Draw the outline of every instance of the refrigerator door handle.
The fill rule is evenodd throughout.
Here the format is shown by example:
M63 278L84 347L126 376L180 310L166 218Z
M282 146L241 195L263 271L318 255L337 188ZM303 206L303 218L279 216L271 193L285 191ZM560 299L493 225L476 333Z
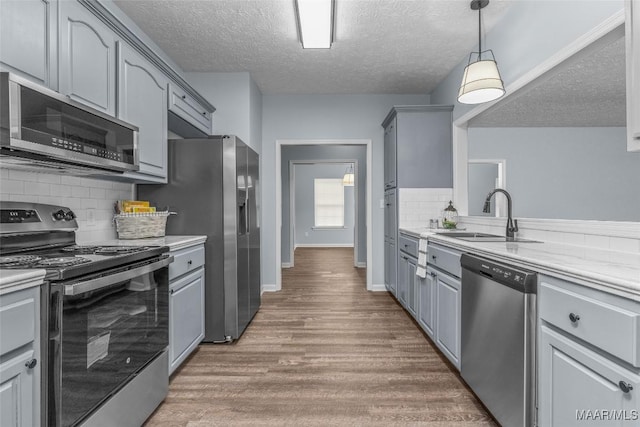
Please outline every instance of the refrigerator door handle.
M237 218L238 224L238 235L245 235L247 231L247 222L246 224L247 216L246 212L247 210L247 205L246 200L238 201L238 214Z

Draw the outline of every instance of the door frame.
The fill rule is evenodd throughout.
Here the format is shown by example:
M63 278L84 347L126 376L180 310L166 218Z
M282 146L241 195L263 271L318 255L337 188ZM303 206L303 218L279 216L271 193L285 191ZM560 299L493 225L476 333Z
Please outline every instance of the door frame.
M276 278L275 291L282 290L282 255L281 257L282 246L282 145L364 145L366 150L365 205L366 213L365 217L367 258L366 273L366 289L373 292L372 273L372 200L372 139L280 139L276 140L275 153L275 176L276 232L276 251L275 255L276 269Z

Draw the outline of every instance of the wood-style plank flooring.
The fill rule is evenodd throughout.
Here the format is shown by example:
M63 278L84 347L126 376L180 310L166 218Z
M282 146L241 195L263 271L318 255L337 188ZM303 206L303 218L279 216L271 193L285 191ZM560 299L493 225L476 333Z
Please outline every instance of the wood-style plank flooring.
M381 426L404 425L447 426L495 426L494 422L417 326L389 294L382 292L366 292L365 287L365 270L353 268L353 252L351 248L298 248L295 253L295 268L283 270L283 288L281 292L264 294L260 310L242 337L231 345L201 345L191 358L172 376L168 397L147 422L146 426L233 426L237 425L306 426Z

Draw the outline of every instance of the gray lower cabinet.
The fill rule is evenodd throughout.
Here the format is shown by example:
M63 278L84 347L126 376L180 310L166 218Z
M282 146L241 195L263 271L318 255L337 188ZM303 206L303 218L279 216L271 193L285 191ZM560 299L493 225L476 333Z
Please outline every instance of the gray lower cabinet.
M538 307L539 316L538 339L538 426L543 427L565 427L590 425L624 426L639 425L640 415L640 303L553 277L539 276Z
M385 237L384 251L385 273L385 286L387 290L397 297L397 270L396 247L395 242L389 240Z
M57 0L1 0L0 5L0 70L12 72L39 84L56 89L57 85L56 61L57 31Z
M403 243L414 239L400 233L399 240L400 245L398 258L397 273L397 287L398 291L397 298L411 315L415 318L417 317L418 296L417 298L418 287L416 273L417 265L417 252L410 251L417 248L417 243L410 248Z
M167 182L167 164L168 160L167 139L167 92L168 82L163 74L158 71L151 63L126 43L119 43L118 76L118 117L138 127L139 131L138 149L140 170L136 173L126 173L125 176L144 182Z
M401 304L406 308L407 307L408 293L408 257L401 252L399 252L397 262L397 290L396 297Z
M427 267L427 275L435 286L435 313L434 340L437 346L456 368L460 369L461 324L461 284L460 280L450 275L432 268L433 267Z
M169 317L169 375L171 375L197 347L204 338L204 302L205 282L204 259L204 246L202 244L172 252L175 261L169 266L170 290Z
M0 426L5 427L30 427L40 425L40 410L41 394L40 383L42 362L40 354L40 286L0 295Z
M437 274L432 271L427 273L426 278L418 278L417 284L418 286L418 322L431 339L435 340L435 331L434 331L436 307L436 282Z
M59 9L60 18L59 35L59 92L68 96L72 99L111 115L116 116L116 105L117 39L114 32L87 9L76 1L61 1Z

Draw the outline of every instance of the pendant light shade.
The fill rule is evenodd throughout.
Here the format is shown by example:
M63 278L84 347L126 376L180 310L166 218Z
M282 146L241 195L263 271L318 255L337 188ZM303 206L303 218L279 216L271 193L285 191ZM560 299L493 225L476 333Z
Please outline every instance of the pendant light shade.
M343 178L343 186L354 186L355 178L353 166L353 164L347 168L347 169Z
M470 53L468 65L465 68L462 81L458 95L458 102L465 104L478 104L495 100L499 98L505 94L504 85L499 72L495 58L491 50L482 51L481 28L481 9L486 6L489 2L488 0L473 0L471 3L471 10L478 10L479 16L479 51ZM476 55L475 62L471 59Z

